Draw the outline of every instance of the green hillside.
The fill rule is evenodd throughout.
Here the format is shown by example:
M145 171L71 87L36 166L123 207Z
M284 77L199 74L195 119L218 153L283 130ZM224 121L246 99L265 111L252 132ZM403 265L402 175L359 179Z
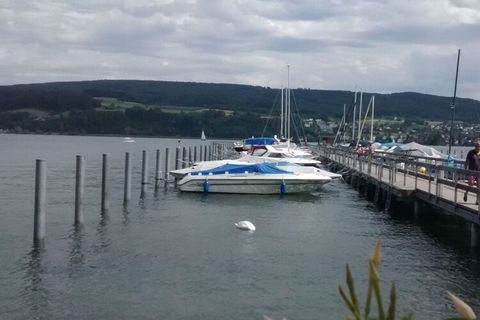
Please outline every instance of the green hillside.
M232 84L127 80L97 80L95 81L61 82L4 86L0 86L0 129L13 131L79 133L169 135L189 135L196 136L203 128L209 136L234 137L277 133L280 95L280 90L274 88ZM389 94L376 94L376 116L388 118L398 117L409 120L433 120L444 121L450 119L450 106L451 98L410 92ZM303 117L332 118L339 118L343 111L343 104L349 105L353 99L354 92L305 89L294 89L292 106L297 106ZM457 119L469 122L478 122L480 115L478 111L480 102L470 99L458 99L457 110ZM371 93L364 93L364 101L368 103ZM266 118L270 119L269 125L264 133Z

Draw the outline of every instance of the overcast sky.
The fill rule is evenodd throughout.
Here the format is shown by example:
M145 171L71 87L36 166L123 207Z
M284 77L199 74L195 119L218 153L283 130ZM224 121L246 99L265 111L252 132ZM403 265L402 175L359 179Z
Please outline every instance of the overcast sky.
M158 0L63 0L0 0L0 84L7 84L75 80L108 79L140 79L232 83L278 87L286 82L286 65L291 64L291 86L318 89L353 90L360 87L365 91L387 93L391 92L414 91L449 96L453 94L457 49L462 48L458 92L459 96L480 99L480 0L209 0L184 0L180 1Z

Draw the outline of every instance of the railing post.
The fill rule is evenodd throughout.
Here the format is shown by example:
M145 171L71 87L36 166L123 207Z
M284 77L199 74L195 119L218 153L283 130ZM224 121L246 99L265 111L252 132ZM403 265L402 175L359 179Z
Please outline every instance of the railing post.
M83 211L84 185L85 177L85 157L81 155L76 155L76 173L75 196L75 208L74 225L80 225L84 222Z
M458 175L456 171L453 171L452 176L454 183L454 202L456 206L458 203Z
M432 166L431 168L428 162L427 162L428 178L428 192L430 196L431 193L431 176Z
M194 150L193 161L195 164L197 161L197 146L194 146Z
M35 181L34 216L34 228L33 237L35 243L44 239L46 234L46 213L45 209L46 201L46 161L38 159L36 161Z
M415 160L415 189L417 189L418 172L418 164Z
M188 148L188 161L187 165L188 167L191 166L192 162L192 150L190 145Z

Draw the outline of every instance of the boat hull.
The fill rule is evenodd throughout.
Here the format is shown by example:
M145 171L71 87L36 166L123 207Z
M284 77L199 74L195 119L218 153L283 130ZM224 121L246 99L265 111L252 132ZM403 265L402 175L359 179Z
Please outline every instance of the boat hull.
M319 190L323 184L330 182L331 178L305 177L272 177L264 178L250 177L246 175L242 176L235 176L231 175L227 176L222 175L220 176L187 176L178 182L177 187L184 192L198 192L219 193L242 194L284 194L307 193L313 192Z

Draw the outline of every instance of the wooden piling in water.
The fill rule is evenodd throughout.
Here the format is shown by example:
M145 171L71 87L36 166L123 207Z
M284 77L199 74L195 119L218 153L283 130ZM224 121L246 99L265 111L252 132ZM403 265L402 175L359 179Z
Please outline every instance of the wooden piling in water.
M130 153L126 151L125 155L125 159L124 178L124 205L128 204L128 203L131 199L131 162Z
M36 159L35 185L34 215L34 229L33 236L34 242L40 241L44 239L46 234L46 212L45 208L46 202L46 160Z
M109 207L109 194L108 173L108 154L103 154L102 157L102 179L101 200L101 209L102 213L104 213L108 211Z
M194 146L194 147L193 162L196 163L197 161L197 146Z
M207 147L205 144L204 149L204 158L203 159L204 161L208 161L207 156Z
M480 227L477 225L473 223L471 223L471 237L470 241L471 247L476 247L480 245Z
M167 186L169 177L169 148L166 148L165 151L165 159L164 176L164 185Z
M160 158L160 149L157 149L156 152L156 159L155 176L155 191L157 191L159 186L159 182L161 179L161 175Z
M192 162L192 150L190 145L188 148L188 161L187 166L191 166Z
M146 190L148 182L148 159L147 157L148 155L146 150L143 150L142 153L142 174L141 187L141 191L140 198L144 198L146 194Z
M186 147L183 147L182 152L182 168L186 168L187 162L187 156Z
M180 148L179 145L176 149L175 154L175 170L178 170L180 166Z
M83 214L83 201L84 195L85 173L85 157L81 155L76 155L76 172L75 195L75 207L74 224L79 225L83 224L84 219Z

